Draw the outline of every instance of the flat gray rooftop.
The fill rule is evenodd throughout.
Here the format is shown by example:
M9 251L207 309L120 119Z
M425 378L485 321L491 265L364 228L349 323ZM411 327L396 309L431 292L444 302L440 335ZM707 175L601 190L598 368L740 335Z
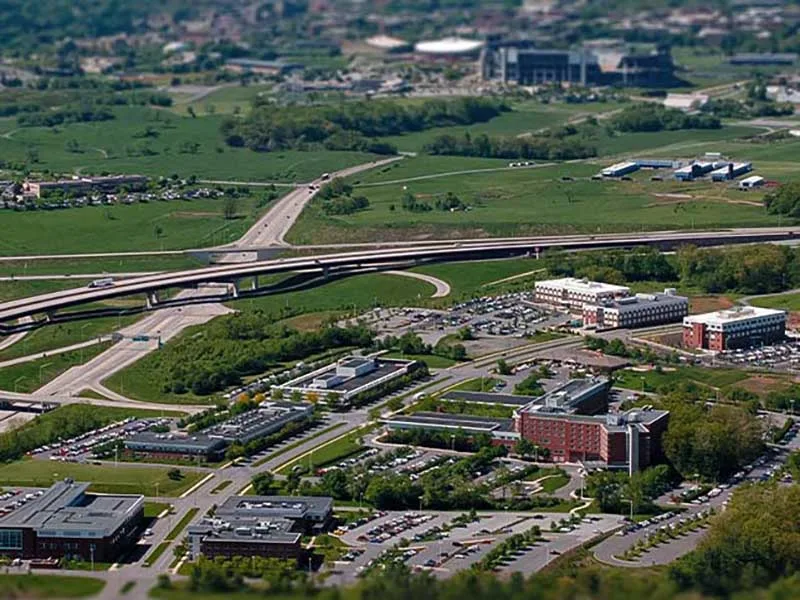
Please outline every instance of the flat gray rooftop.
M145 431L131 436L125 440L125 446L133 450L140 449L167 449L177 451L198 452L209 452L220 448L226 444L223 439L202 434L183 436Z
M464 391L453 390L446 393L440 399L448 401L456 401L463 400L467 402L497 405L505 405L515 407L525 406L530 403L538 400L538 397L530 396Z
M15 528L36 530L38 535L43 536L67 535L77 537L102 538L113 534L131 515L143 505L143 496L125 495L100 495L86 494L89 483L75 483L67 480L56 483L41 496L32 500L4 517L0 518L0 529Z
M393 416L385 421L389 426L398 426L409 425L413 427L426 427L453 430L462 430L466 432L488 433L513 429L513 420L460 414L454 414L427 412L420 412L412 415Z
M313 389L323 394L327 391L331 391L350 392L393 373L400 373L406 368L406 364L393 362L378 361L376 369L366 374L350 378L336 385L329 388L309 388L315 379L323 378L329 374L335 374L337 365L331 365L329 370L316 375L309 375L294 382L291 387Z
M249 517L282 518L288 519L321 518L331 511L333 506L333 498L325 496L231 496L217 508L216 515L224 518L228 517L237 519Z

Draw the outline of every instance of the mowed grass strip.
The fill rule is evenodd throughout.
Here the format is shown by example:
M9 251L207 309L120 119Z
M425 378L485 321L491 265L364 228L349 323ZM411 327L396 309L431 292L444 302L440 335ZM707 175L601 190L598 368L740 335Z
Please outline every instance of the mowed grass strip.
M4 574L0 579L0 597L7 598L48 599L84 598L97 595L104 587L106 583L102 580L88 577L64 576L53 574L42 575L32 574L17 575L13 574Z
M56 481L68 478L81 482L91 482L90 490L101 493L140 494L155 496L173 497L183 493L203 477L204 473L183 469L181 479L177 480L172 479L167 475L171 468L131 466L122 462L118 466L108 465L98 465L27 459L0 466L0 485L7 486L38 487L48 487Z
M165 541L172 541L176 539L196 515L199 511L199 508L193 507L186 512L180 520L169 533L165 539Z
M0 389L8 391L14 391L27 393L35 391L72 367L88 361L110 347L113 344L109 341L100 343L81 349L52 355L28 362L18 364L0 369Z

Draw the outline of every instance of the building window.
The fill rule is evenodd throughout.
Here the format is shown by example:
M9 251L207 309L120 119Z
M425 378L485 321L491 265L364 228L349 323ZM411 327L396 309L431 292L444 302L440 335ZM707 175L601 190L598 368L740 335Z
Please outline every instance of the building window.
M23 548L22 539L22 531L17 529L2 529L0 532L0 550L20 550Z

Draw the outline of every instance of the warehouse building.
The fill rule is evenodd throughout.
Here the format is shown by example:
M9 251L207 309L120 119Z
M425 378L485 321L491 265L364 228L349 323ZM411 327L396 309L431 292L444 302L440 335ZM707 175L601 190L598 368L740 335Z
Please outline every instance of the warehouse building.
M784 338L786 326L786 311L748 306L697 315L688 316L683 319L683 344L684 348L705 349L716 351L724 351L774 343Z
M630 293L629 287L591 281L587 279L580 279L572 277L560 279L537 281L534 286L534 295L536 302L547 304L557 307L578 310L582 310L584 304L597 304L619 298L629 297Z
M601 170L601 175L604 177L620 177L634 172L640 169L640 166L638 162L630 161L617 163Z
M680 168L674 171L674 178L680 181L691 181L697 178L702 177L720 168L727 167L728 163L723 161L696 161L691 164Z
M305 398L328 402L335 398L335 402L344 402L358 394L408 374L415 365L415 361L396 359L389 359L373 356L367 357L349 356L337 362L296 378L277 387L285 395L299 393Z
M689 312L689 302L688 298L676 295L674 289L670 288L661 293L647 294L640 293L633 296L609 300L596 304L587 303L583 307L583 318L584 326L593 326L598 329L635 328L681 321Z
M715 170L711 174L712 181L718 182L732 180L751 171L752 171L752 163L747 162L745 163L728 163L724 166Z
M217 508L213 518L206 518L199 524L190 526L188 530L191 552L194 557L201 555L209 557L257 556L302 561L309 556L301 544L302 534L320 534L329 528L333 520L333 500L329 497L253 496L231 496Z
M97 563L113 563L136 543L144 516L144 497L140 495L98 495L86 493L90 483L76 483L68 478L54 484L38 498L34 498L0 519L0 555L15 558L31 559L64 558Z
M748 190L757 188L763 186L765 182L764 178L760 176L754 175L744 179L739 182L739 188L743 190Z

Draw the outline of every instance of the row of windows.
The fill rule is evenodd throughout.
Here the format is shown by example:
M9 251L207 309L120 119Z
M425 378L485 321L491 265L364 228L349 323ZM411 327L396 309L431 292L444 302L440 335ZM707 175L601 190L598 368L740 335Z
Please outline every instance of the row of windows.
M0 529L0 550L22 550L23 544L22 531L17 529Z

